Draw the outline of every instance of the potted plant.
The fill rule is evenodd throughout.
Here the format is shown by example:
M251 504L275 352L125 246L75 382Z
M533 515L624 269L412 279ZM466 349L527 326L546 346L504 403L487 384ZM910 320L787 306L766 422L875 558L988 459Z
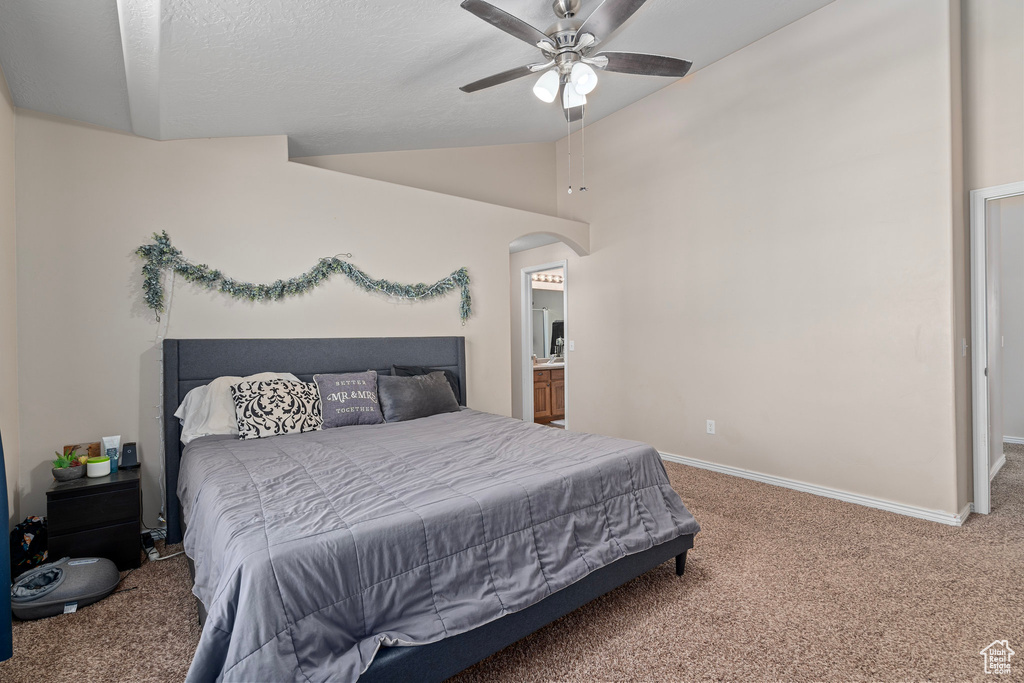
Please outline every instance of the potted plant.
M84 463L88 456L80 456L76 454L78 446L70 448L66 453L55 452L56 458L53 462L52 474L57 481L70 481L81 477L85 475L86 468Z

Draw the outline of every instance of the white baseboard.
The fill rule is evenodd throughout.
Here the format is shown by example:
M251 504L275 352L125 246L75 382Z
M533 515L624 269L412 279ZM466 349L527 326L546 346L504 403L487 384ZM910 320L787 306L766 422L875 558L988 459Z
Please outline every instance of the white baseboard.
M961 526L974 511L974 507L973 503L967 503L957 516L958 522L952 525L957 526Z
M766 474L677 455L660 452L662 459L667 461L713 471L799 491L917 518L954 526L961 526L973 509L972 504L968 504L959 514L923 508L894 502Z
M1003 442L1006 443L1024 445L1024 437L1004 436L1003 438Z
M999 459L995 462L990 471L990 481L995 477L1000 470L1006 463L1006 455L1001 455Z

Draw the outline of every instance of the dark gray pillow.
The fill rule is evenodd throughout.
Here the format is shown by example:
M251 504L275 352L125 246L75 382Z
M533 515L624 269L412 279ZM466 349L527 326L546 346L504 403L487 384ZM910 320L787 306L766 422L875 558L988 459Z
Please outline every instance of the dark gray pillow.
M442 371L450 385L457 400L461 397L460 387L460 381L459 377L455 372L445 369L420 366L401 366L391 365L391 375L404 377L429 374L436 371Z
M374 370L361 373L355 373L314 375L314 380L319 391L322 405L324 429L360 424L378 424L384 422L377 396L377 374Z
M443 372L438 371L427 374L407 377L378 375L378 394L385 421L390 422L404 421L442 413L459 411L459 405Z

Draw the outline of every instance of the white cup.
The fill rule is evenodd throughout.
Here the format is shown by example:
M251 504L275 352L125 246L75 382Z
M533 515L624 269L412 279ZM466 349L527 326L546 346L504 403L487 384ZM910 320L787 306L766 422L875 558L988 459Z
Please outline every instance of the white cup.
M109 458L100 462L87 462L86 466L87 468L87 476L93 478L105 476L110 474L110 463Z

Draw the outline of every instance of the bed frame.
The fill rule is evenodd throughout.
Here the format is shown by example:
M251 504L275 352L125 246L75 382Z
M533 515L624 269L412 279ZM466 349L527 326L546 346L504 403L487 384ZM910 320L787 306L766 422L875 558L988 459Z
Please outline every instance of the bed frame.
M163 342L163 423L164 427L167 543L181 542L183 532L180 502L176 494L182 449L179 420L173 415L187 392L224 375L244 376L264 371L289 372L309 382L314 374L373 371L389 375L391 365L414 365L449 369L460 378L459 405L467 405L465 337L405 337L397 338L254 339L168 339ZM683 575L687 551L694 546L692 533L621 559L594 572L532 606L462 634L427 645L412 647L383 647L359 681L442 681L578 608L667 561L676 558L676 575ZM200 614L205 617L205 611L199 603Z

